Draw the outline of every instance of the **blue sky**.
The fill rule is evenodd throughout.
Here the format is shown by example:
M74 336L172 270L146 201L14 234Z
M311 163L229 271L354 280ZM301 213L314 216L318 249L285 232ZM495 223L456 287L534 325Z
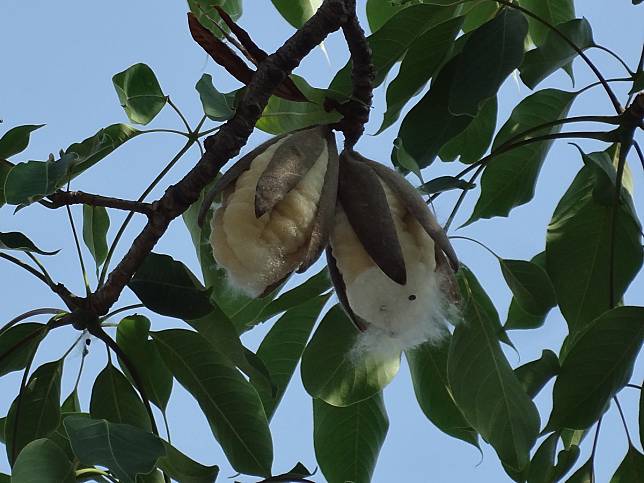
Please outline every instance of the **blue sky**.
M194 85L203 73L211 73L219 90L227 91L239 85L212 62L192 40L186 27L186 2L125 1L97 2L70 0L64 2L3 0L0 6L0 51L3 69L0 84L0 133L18 124L48 124L34 134L28 150L13 160L42 159L114 122L127 122L112 86L112 75L139 61L149 64L165 90L193 124L201 117L201 106ZM405 364L385 393L391 427L375 471L373 482L508 482L492 449L484 444L483 457L471 447L441 433L424 418L415 399ZM457 233L479 239L507 258L527 259L543 249L546 227L555 205L582 163L575 149L561 141L552 150L542 172L535 202L514 210L508 219L481 220ZM132 141L73 183L75 189L134 199L185 141L181 137L165 134L148 134ZM60 255L46 259L51 274L77 292L83 292L80 271L63 210L52 212L35 205L15 216L6 207L0 210L1 231L21 230L45 249L62 249ZM311 400L302 388L298 370L272 423L275 452L274 473L286 471L299 461L311 468L315 467L312 437ZM634 7L629 0L578 0L577 13L590 19L596 41L620 53L630 66L636 65L643 38L644 7ZM174 444L202 463L221 465L221 481L234 474L189 395L176 384L168 415ZM0 321L35 307L60 306L60 302L17 269L6 264L0 265ZM265 50L272 51L293 31L267 0L246 0L242 23ZM478 275L504 319L511 296L494 259L479 247L466 241L454 242L460 257ZM566 326L559 312L554 310L543 329L510 334L520 353L506 352L513 366L539 357L543 348L559 349ZM607 481L626 451L624 430L613 407L606 417L599 444L597 466L598 482ZM331 64L317 48L296 72L318 87L324 87L348 57L341 37L335 34L326 42ZM180 219L175 221L155 251L171 254L199 272L190 238ZM368 157L388 163L392 140L397 132L396 125L378 137L365 136L356 148ZM579 98L570 115L612 114L606 95L598 87ZM105 364L105 349L95 342L81 384L83 407L87 410L92 378ZM69 328L51 334L35 362L51 361L67 348L75 336ZM518 100L530 92L511 80L503 87L498 116L502 123ZM0 415L5 415L18 386L19 374L15 373L0 380ZM609 77L623 76L619 65L603 52L591 50L590 55ZM620 399L629 417L630 431L636 433L637 392L626 389ZM199 157L194 149L170 172L167 183L178 180ZM80 349L66 363L63 388L66 395L72 385L80 359ZM639 277L625 297L626 304L644 304L644 277ZM173 112L167 107L149 127L175 128L181 125ZM368 133L376 132L383 111L384 91L379 88ZM425 171L426 178L457 172L458 167L438 162ZM444 221L453 206L454 196L443 196L436 206L438 217ZM571 88L569 79L557 73L539 87ZM577 87L594 81L587 68L576 60ZM550 403L549 385L536 399L545 420ZM467 219L477 195L470 194L454 226ZM150 315L154 328L178 326L177 321ZM267 328L261 327L243 340L254 349ZM644 178L639 165L631 158L636 188L643 186ZM132 294L126 291L118 305L137 302ZM644 369L641 356L633 377L641 381ZM140 219L127 230L130 238L142 227ZM249 144L254 146L267 135L255 132ZM0 455L0 472L9 470L3 451ZM641 191L636 191L635 206L644 206ZM591 150L603 149L600 144L579 143ZM112 215L112 227L119 227L120 214ZM626 86L615 87L623 96ZM579 460L585 462L587 447ZM162 194L162 186L152 196Z

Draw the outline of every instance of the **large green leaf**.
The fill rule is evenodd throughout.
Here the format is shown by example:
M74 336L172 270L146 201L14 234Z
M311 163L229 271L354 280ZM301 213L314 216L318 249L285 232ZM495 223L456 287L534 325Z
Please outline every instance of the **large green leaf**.
M151 425L144 405L137 393L125 376L109 362L97 377L93 386L90 404L90 414L95 419L104 419L114 423L126 424L150 431Z
M367 0L366 9L366 13L367 19L371 32L374 32L382 27L393 16L402 9L407 8L411 4L395 4L387 0Z
M308 102L299 102L287 100L277 96L271 96L268 103L256 125L256 127L270 134L280 134L319 124L329 124L338 121L341 116L335 111L327 112L324 107L324 102L326 98L326 91L311 87L303 78L291 74L291 79L308 100Z
M531 315L538 316L546 313L556 304L556 300L554 290L546 272L542 267L535 263L522 260L499 259L502 274L506 282L513 293L514 299L523 310Z
M317 10L322 3L322 0L272 0L273 6L279 11L283 18L287 20L293 27L298 28L302 26Z
M73 451L81 464L89 466L99 465L107 468L123 483L135 483L136 476L150 473L156 465L159 458L165 454L165 449L161 440L152 434L135 427L125 424L112 423L105 420L98 420L76 416L69 416L64 421L64 425L68 434Z
M519 5L527 9L542 19L555 26L573 19L575 15L574 0L518 0ZM529 27L529 33L532 41L538 46L543 44L549 34L550 30L544 23L531 17L528 17Z
M386 95L387 109L384 114L382 123L378 131L380 133L392 125L398 118L402 109L411 98L416 95L436 72L453 47L454 40L462 23L462 18L458 17L438 25L419 36L409 48L402 61L397 75L388 86Z
M24 323L13 327L0 334L0 377L12 372L25 368L30 358L32 353L40 342L45 334L45 325L38 323Z
M473 283L471 277L460 276L461 291L464 301L463 322L455 328L448 358L448 378L455 401L469 423L493 446L502 462L514 471L520 471L528 464L530 452L539 432L539 413L515 375L499 345L497 331L498 315L487 295Z
M560 368L558 359L556 354L550 350L547 349L542 351L542 355L539 359L526 363L518 367L514 370L515 374L523 386L526 392L531 398L535 397L548 381L558 374Z
M302 357L301 372L304 387L312 397L321 399L327 403L336 406L347 406L366 400L381 391L393 378L399 370L400 362L400 353L380 354L361 351L357 353L353 351L359 333L339 304L331 308L320 323L311 340L307 346Z
M213 309L209 299L209 293L185 265L169 256L154 253L150 253L127 286L137 295L147 308L160 314L185 319L195 319L207 315Z
M75 463L69 460L63 451L55 443L48 439L43 438L33 441L25 446L16 460L12 471L11 480L12 483L72 483L76 482L75 473Z
M626 384L633 370L633 366L644 339L644 307L635 307L623 306L608 311L594 321L574 339L562 365L553 389L553 409L546 429L553 430L564 428L585 429L594 423L601 415L616 392Z
M235 93L224 94L220 92L215 88L210 74L203 74L195 87L199 94L203 109L206 116L212 120L217 121L225 121L233 117L235 110Z
M547 35L543 45L527 53L524 61L519 70L521 78L528 87L533 88L552 73L568 64L579 54L555 32L550 31ZM556 27L565 35L579 48L583 51L594 45L590 23L585 19L573 19Z
M102 265L106 258L108 253L107 236L110 224L109 216L106 208L95 206L83 205L83 239L86 245L95 261L97 269Z
M451 338L446 338L438 344L426 343L414 349L406 351L406 355L410 370L416 398L424 414L431 421L442 431L449 435L467 442L478 447L478 435L466 420L453 399L447 378L447 368L448 354Z
M49 252L47 252L40 249L26 236L19 232L0 232L0 250L12 250L36 253L42 255L55 255L60 250Z
M370 483L379 453L388 431L389 423L381 392L367 399L347 407L337 407L330 405L319 399L313 399L314 434L313 434L316 457L324 476L329 483L344 483L348 481L355 483Z
M145 64L138 63L119 73L113 76L113 84L117 93L119 100L129 119L133 122L144 125L149 123L161 110L167 102L167 98L164 94L154 73L150 67Z
M559 436L554 432L543 441L535 453L530 463L527 480L527 483L554 483L555 464L556 450Z
M227 359L214 350L208 341L196 333L184 330L175 329L152 333L153 337L163 358L175 377L196 399L207 418L213 433L221 445L231 464L236 470L243 473L263 476L271 474L272 452L272 442L267 420L261 401L256 391Z
M640 453L634 446L630 445L628 451L624 459L609 482L612 483L624 483L635 482L644 480L644 454Z
M51 432L55 430L58 425L60 417L60 389L63 364L62 359L39 366L30 377L23 393L14 400L8 412L5 429L7 455L10 463L15 463L15 458L26 445L32 441L46 436Z
M507 8L501 11L496 17L473 32L466 41L458 61L450 92L448 105L451 112L456 115L476 116L482 103L487 99L495 95L503 82L523 61L524 40L527 34L528 24L523 14L516 10Z
M224 9L234 21L238 20L242 14L242 0L188 0L188 4L191 12L196 16L200 24L207 28L217 37L223 37L221 30L228 31L228 28L221 18L216 8L218 6Z
M219 470L219 466L205 466L194 461L168 443L164 443L166 454L159 459L158 466L169 476L175 480L184 483L212 483L216 480Z
M389 71L403 56L417 38L432 28L455 17L461 11L462 6L413 5L398 12L394 15L378 30L367 38L370 47L373 53L372 61L376 71L374 86L381 85ZM337 73L329 87L329 92L341 98L347 97L352 91L350 61Z
M116 341L128 358L130 362L134 365L139 376L145 392L150 401L163 411L167 406L172 390L173 382L172 374L165 365L154 342L148 339L150 327L150 320L140 315L132 315L120 321L117 328ZM129 380L134 383L133 379L126 366L121 360L121 366Z
M17 126L7 131L0 139L0 158L8 158L23 151L28 145L31 133L36 130L44 126L44 124L38 125L25 125Z
M481 194L471 215L466 224L472 223L480 218L491 218L495 216L507 216L512 208L526 203L533 198L538 175L553 141L549 140L524 145L495 156L488 162L481 180ZM577 93L549 89L545 89L528 96L518 104L495 138L492 149L493 153L518 134L546 123L565 117ZM553 126L532 134L535 136L558 133L562 126Z
M497 102L496 95L485 100L478 113L471 122L461 133L454 137L441 147L439 154L440 158L444 161L452 161L457 158L461 163L468 164L476 162L484 155L492 140L496 128L497 114Z
M578 174L556 208L548 229L546 248L546 268L554 286L560 309L572 331L580 330L605 311L611 308L609 260L612 200L608 206L597 200L593 193L599 178L595 167L585 166ZM615 211L613 302L620 299L642 264L642 249L638 222L633 219L630 208L624 203L620 203Z
M259 394L269 421L270 420L278 406L290 381L303 352L314 325L329 296L317 296L301 304L291 308L276 322L264 338L257 352L257 356L263 361L269 372L270 380L274 386L274 392L269 392L264 384L256 384L256 380L251 377L251 381L255 386Z

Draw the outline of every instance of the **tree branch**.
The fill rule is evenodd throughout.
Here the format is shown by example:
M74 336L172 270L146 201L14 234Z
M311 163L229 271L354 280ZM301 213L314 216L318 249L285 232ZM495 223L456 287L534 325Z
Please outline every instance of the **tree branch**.
M239 153L240 149L245 145L272 93L305 56L325 39L327 35L343 26L355 13L355 0L325 0L317 12L276 51L261 63L253 77L234 117L225 123L216 134L205 140L206 151L194 168L178 183L169 187L161 198L155 202L148 223L134 241L129 251L109 276L106 282L89 300L89 306L96 315L104 315L115 302L130 279L167 229L171 221L187 210L198 198L204 187L213 179L224 164Z
M80 204L124 210L149 215L153 209L150 203L126 200L87 193L79 191L59 191L49 196L52 203L52 208L60 208L58 207Z

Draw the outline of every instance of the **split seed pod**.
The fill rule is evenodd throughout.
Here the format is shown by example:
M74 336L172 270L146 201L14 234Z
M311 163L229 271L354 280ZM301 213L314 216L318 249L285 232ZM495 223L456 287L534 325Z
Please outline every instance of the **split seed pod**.
M231 285L254 297L267 295L278 286L295 270L303 272L317 259L328 242L328 235L332 225L337 194L338 156L334 135L328 126L316 126L272 138L243 157L224 174L215 185L202 209L206 211L214 198L220 196L222 200L211 220L211 244L216 262L226 269Z
M444 317L450 298L455 299L454 273L458 268L458 259L445 233L414 187L402 176L385 166L365 158L354 152L343 151L340 158L338 197L334 226L326 253L331 276L339 298L346 311L357 326L364 334L358 343L365 349L372 349L386 339L393 342L397 349L406 349L429 340L439 340L446 332Z

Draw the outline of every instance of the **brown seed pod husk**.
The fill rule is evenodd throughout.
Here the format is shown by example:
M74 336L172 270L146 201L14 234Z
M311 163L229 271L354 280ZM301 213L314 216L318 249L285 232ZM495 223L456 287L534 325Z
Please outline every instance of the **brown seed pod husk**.
M354 313L350 306L346 292L346 286L343 278L337 267L336 261L332 253L331 247L327 245L325 252L330 276L337 296L346 313L357 328L361 331L367 330L367 324L359 317Z
M275 151L271 160L258 180L255 196L255 212L257 219L269 211L287 195L304 177L323 151L326 140L326 132L329 128L325 126L318 126L314 128L295 132L286 137Z
M373 169L376 173L389 187L403 203L409 212L414 216L424 229L437 245L446 255L453 270L458 271L459 263L456 253L443 229L429 211L427 206L418 192L406 179L394 171L381 164L363 157L357 153L355 153L357 159Z
M375 171L365 163L355 160L354 153L348 153L345 149L340 156L340 166L338 192L338 198L356 235L367 252L377 266L392 280L401 285L405 285L407 278L405 264L396 229L386 196L385 192Z

